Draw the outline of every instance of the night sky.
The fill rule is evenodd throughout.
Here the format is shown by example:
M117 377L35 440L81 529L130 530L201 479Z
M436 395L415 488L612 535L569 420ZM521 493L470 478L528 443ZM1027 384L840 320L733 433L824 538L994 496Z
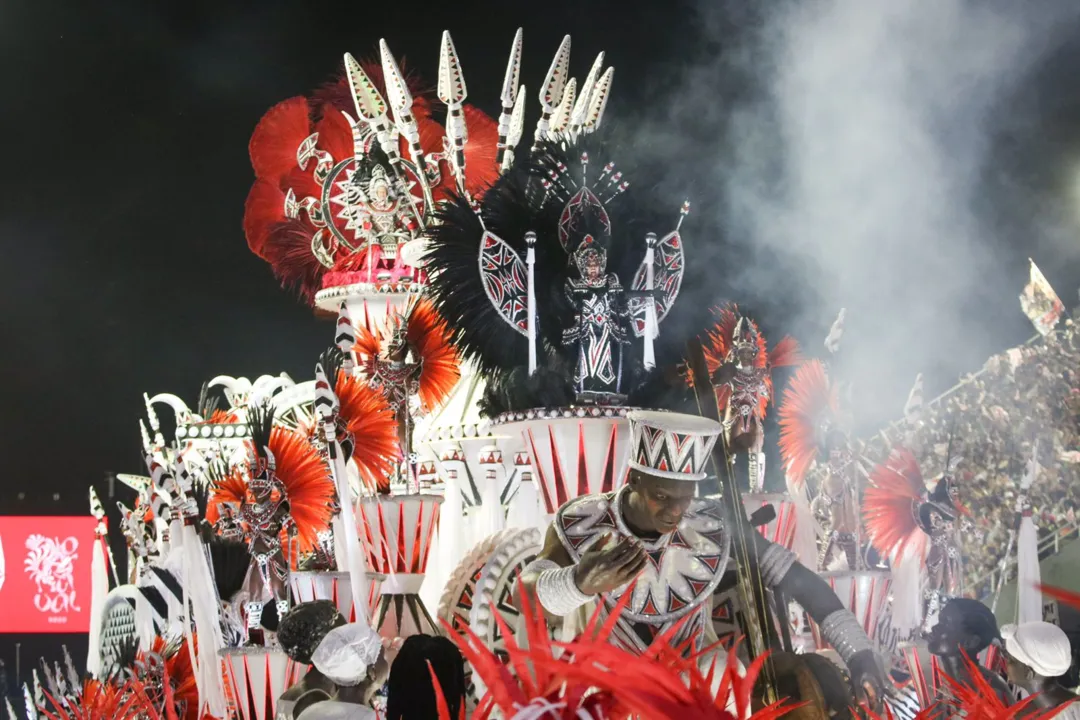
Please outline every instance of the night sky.
M532 96L563 34L573 35L573 73L582 76L600 49L617 69L608 116L666 118L675 167L685 167L689 184L710 201L699 145L724 134L669 97L673 80L685 81L688 62L720 55L754 29L756 19L744 11L714 12L707 19L687 2L547 1L526 12L521 3L290 3L262 0L247 7L219 2L22 2L0 8L0 69L6 178L0 200L0 373L6 382L0 405L0 514L85 514L87 485L95 483L108 508L106 472L142 472L137 420L142 414L142 393L173 392L195 404L200 384L218 374L253 377L285 371L299 382L311 375L317 355L332 340L332 329L277 285L267 265L248 251L241 228L244 200L253 179L247 155L247 139L263 112L282 99L310 91L335 76L344 51L368 57L380 37L434 83L441 29L452 30L473 103L497 116L499 88L513 31L526 28L522 77ZM1014 195L1018 183L1031 203L1003 212L996 242L1010 282L968 308L970 322L993 328L967 355L945 357L926 371L931 388L943 389L989 353L1019 343L1031 333L1015 299L1026 277L1026 257L1041 249L1048 260L1039 262L1070 307L1080 280L1077 252L1030 233L1023 214L1036 205L1058 209L1070 191L1066 158L1080 150L1080 89L1076 88L1077 42L1064 42L1007 101L1026 109L993 137L996 171L988 176L988 192ZM764 326L821 342L832 315L809 326L793 325L799 294L762 292L746 299ZM700 93L714 93L717 105L756 91L751 77L718 78ZM23 642L23 668L43 650L41 641L0 635L0 657L11 665L15 640ZM738 272L735 262L717 269L714 300L724 297L724 279ZM706 229L723 245L724 229ZM69 639L79 658L86 645Z

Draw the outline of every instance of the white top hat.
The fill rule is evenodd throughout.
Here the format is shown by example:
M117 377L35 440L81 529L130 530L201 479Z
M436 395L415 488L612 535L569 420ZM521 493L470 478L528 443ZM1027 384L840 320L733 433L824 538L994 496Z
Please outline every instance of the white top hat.
M705 469L722 428L718 422L699 416L663 411L634 411L628 414L631 432L631 452L629 463L631 468L662 478L699 482L707 477Z

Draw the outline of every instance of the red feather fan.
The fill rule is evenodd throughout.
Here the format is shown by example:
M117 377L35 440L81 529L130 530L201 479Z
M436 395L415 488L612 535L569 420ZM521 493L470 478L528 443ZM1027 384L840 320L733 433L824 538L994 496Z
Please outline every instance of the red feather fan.
M807 473L817 457L819 450L818 431L823 421L838 414L839 406L839 394L836 387L831 383L824 365L814 358L798 368L785 392L779 410L780 439L779 447L787 474L796 489L801 487Z
M278 103L261 118L255 129L249 142L249 154L256 177L266 179L272 182L276 181L296 166L296 151L302 141L310 135L312 131L309 118L310 108L306 99L300 95Z
M346 429L354 438L353 460L356 464L362 479L373 489L388 476L399 453L397 422L385 396L358 378L350 377L343 371L339 371L335 387L335 392L340 402L340 416L346 425Z
M300 553L311 552L317 541L317 534L329 527L332 513L330 509L336 487L330 477L327 465L304 435L281 427L273 427L269 447L276 461L275 473L284 485L292 519L298 530L297 539Z
M407 340L422 365L419 381L419 396L423 407L429 411L444 401L460 378L460 358L451 340L449 329L430 301L421 299L407 316ZM383 351L384 339L364 327L359 327L354 348L359 364L369 378L376 374L376 362Z
M208 501L205 520L213 526L221 517L221 503L234 503L238 505L242 504L247 496L247 480L244 474L237 470L218 480L213 484Z
M885 463L877 465L870 474L869 483L864 493L863 518L872 545L882 557L890 558L895 562L906 556L924 558L927 548L928 537L916 521L918 505L926 498L925 482L914 453L907 448L897 447L890 454Z

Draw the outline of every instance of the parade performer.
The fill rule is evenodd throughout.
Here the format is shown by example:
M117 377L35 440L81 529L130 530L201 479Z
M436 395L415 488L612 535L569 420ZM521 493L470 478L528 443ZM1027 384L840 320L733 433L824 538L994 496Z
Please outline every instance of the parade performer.
M999 700L1008 705L1012 699L1008 686L998 675L983 667L969 663L965 660L975 658L995 641L1000 639L996 620L989 608L975 600L964 598L954 598L947 601L940 611L937 621L927 635L927 649L937 660L941 671L955 682L970 686L974 685L971 675L973 667L993 689ZM938 703L946 709L955 701L950 682L938 687Z
M335 691L334 682L312 666L312 656L325 636L333 629L346 625L347 621L334 604L328 600L318 600L294 606L280 621L277 636L282 648L293 662L310 668L300 681L290 687L278 699L276 720L294 720L293 710L298 700L312 690L320 690L328 696Z
M740 313L737 305L733 303L713 311L719 316L716 324L706 332L703 346L720 408L724 415L725 438L729 455L747 454L750 492L763 492L765 479L764 422L767 407L773 396L771 373L774 368L797 364L801 360L797 343L792 337L784 337L771 351L767 350L766 339L752 319Z
M606 156L610 151L592 132L599 123L599 115L581 132L542 138L532 154L514 164L486 193L478 209L463 198L450 201L440 214L441 224L432 229L432 248L426 257L433 300L454 331L454 340L465 358L475 361L488 381L483 411L492 416L506 410L586 404L648 404L650 370L657 364L653 344L659 323L665 319L678 295L684 272L683 244L679 228L690 207L684 204L678 217L643 217L645 204L635 201L622 174ZM661 223L675 224L675 229L659 239L647 229L664 227ZM645 231L633 238L635 225Z
M329 526L330 508L334 487L325 465L317 452L302 434L273 426L273 409L253 407L247 410L255 459L245 486L232 474L229 481L216 484L212 491L208 521L217 521L221 503L236 503L252 557L245 584L247 595L245 606L250 643L259 645L261 638L260 625L264 604L272 599L281 618L289 609L288 578L292 553L286 554L284 548L295 540L298 553L310 552L318 540L318 533Z
M962 511L957 499L957 490L950 474L943 475L930 493L914 453L907 448L896 447L885 462L875 467L870 475L870 483L864 494L863 515L870 541L881 557L888 559L898 571L909 562L925 568L926 580L921 599L920 617L925 618L925 627L929 627L936 621L936 614L946 599L959 596L960 568L960 550L957 537L957 523ZM900 612L894 606L894 615L910 613L908 608Z
M1013 625L1007 625L1001 628L1007 656L1008 679L1034 697L1032 704L1035 708L1048 709L1069 705L1054 716L1063 720L1075 720L1080 717L1080 706L1077 702L1079 696L1063 687L1057 679L1068 672L1073 662L1072 646L1066 633L1058 626L1047 622L1036 621Z
M460 378L460 363L457 352L452 344L450 331L430 302L413 295L402 311L390 310L382 327L373 332L363 327L358 329L354 350L360 372L370 385L384 395L396 421L398 446L401 460L411 463L411 436L416 418L437 407L444 401ZM380 491L389 491L385 475L379 479Z
M546 538L543 552L521 573L522 592L535 592L545 611L556 620L595 600L605 616L612 613L619 600L631 593L626 609L615 621L611 641L636 654L645 654L655 639L663 633L674 646L696 653L710 644L711 598L723 579L728 566L732 526L718 500L696 497L697 483L706 477L705 468L722 426L705 418L674 413L638 411L631 413L630 475L626 485L614 493L580 496L560 508ZM763 583L800 603L815 620L848 667L857 692L882 697L885 675L868 639L852 612L848 611L823 580L796 561L793 553L768 541L751 528L745 528L746 540L755 544Z
M296 720L377 720L378 716L371 706L375 693L386 681L389 671L389 664L385 658L382 639L365 621L335 627L325 634L311 655L311 661L317 671L333 684L330 692L314 688L298 698L293 710Z
M823 363L815 359L807 362L797 369L785 393L779 412L780 436L779 446L790 484L801 489L812 466L821 459L827 459L818 494L811 506L815 516L825 519L826 536L818 560L819 569L828 567L838 552L842 552L849 569L858 569L861 562L857 487L860 471L857 459L852 452L848 435L850 420L841 404L841 393L837 383L831 379Z

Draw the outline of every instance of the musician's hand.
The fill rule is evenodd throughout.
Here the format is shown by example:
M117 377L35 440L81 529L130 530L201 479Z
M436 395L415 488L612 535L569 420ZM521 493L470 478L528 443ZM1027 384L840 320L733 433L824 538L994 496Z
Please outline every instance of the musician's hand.
M855 654L848 663L848 667L855 696L857 702L864 703L876 713L881 713L883 709L884 698L889 686L884 670L875 652L871 650L864 650Z
M609 592L630 582L642 571L648 559L641 544L632 538L626 537L616 540L615 535L608 535L606 539L600 541L595 547L584 553L578 563L574 579L580 591L587 595L594 595L605 592Z

